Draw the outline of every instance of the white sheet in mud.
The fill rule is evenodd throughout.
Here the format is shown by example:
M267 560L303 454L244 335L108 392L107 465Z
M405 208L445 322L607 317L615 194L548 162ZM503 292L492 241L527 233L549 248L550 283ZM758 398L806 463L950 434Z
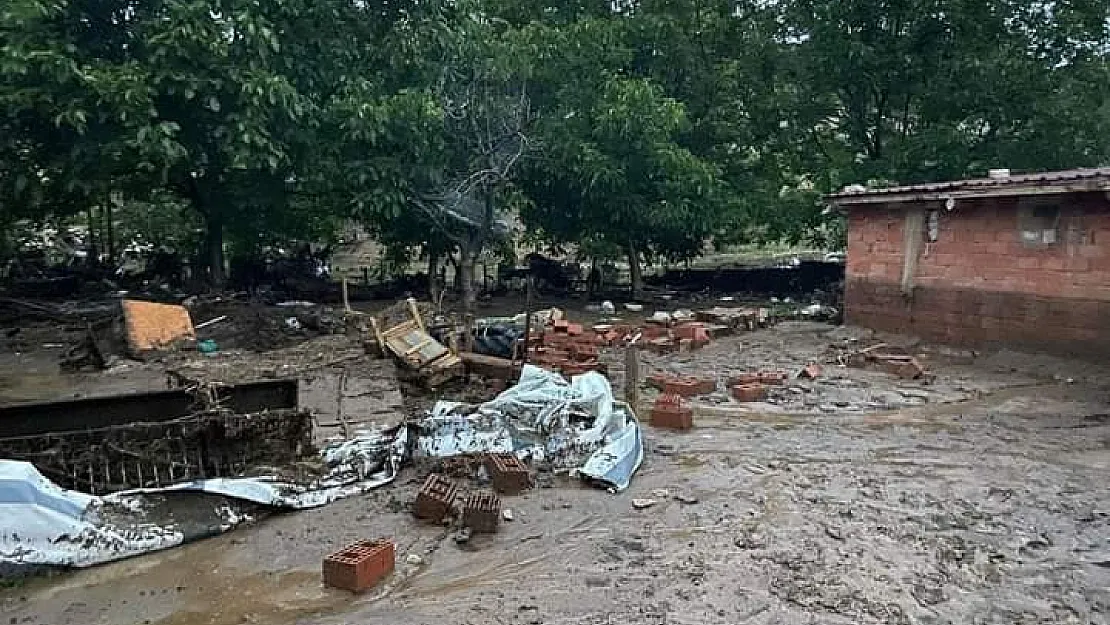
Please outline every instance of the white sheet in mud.
M601 483L616 491L624 490L644 459L640 427L631 408L614 399L608 380L596 372L575 376L569 383L559 374L526 365L517 384L489 402L475 406L441 401L434 406L429 417L422 421L415 454L425 457L447 457L465 454L490 453L511 453L540 462L550 462L553 467L575 471L584 478Z
M164 488L127 491L101 497L62 489L39 473L30 463L0 459L0 576L15 574L39 567L85 567L171 547L201 537L226 531L249 519L259 506L293 509L313 508L392 483L405 457L408 437L406 427L391 431L363 433L353 439L327 447L321 452L328 471L324 476L303 485L272 477L226 478L191 481Z

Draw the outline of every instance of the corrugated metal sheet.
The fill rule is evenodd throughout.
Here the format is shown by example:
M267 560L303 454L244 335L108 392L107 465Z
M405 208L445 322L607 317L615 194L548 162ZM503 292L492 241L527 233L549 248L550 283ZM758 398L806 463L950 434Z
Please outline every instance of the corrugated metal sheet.
M920 199L930 199L946 193L970 195L1021 195L1053 190L1066 191L1101 190L1110 189L1110 167L1025 174L1012 174L1004 177L972 179L944 182L898 186L879 189L848 188L838 193L829 195L826 199L834 204L849 204L866 201L902 201Z

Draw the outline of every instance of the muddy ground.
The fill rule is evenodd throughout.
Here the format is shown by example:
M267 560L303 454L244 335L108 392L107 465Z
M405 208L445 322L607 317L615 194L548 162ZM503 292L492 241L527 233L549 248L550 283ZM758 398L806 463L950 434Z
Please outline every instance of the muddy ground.
M408 467L394 486L311 511L267 516L253 525L187 546L100 567L21 582L0 592L0 622L61 625L119 624L360 623L576 624L665 623L1110 623L1110 383L1104 367L1012 353L980 355L911 345L936 376L932 383L905 381L877 371L838 367L836 354L873 338L864 331L791 321L775 328L723 338L692 354L644 355L645 370L710 375L719 379L755 367L780 367L792 372L811 361L826 363L817 381L791 380L759 404L737 404L722 392L695 400L695 429L682 433L645 428L647 458L628 491L614 495L566 480L502 501L515 517L496 534L459 546L445 528L417 525L408 510L423 473ZM366 423L393 419L407 409L382 362L343 352L343 337L325 337L266 355L238 353L171 363L175 367L241 372L247 360L262 368L290 365L301 376L355 380L347 410ZM41 352L0 356L0 396L5 400L161 384L168 363L152 363L59 381ZM358 538L389 536L397 543L397 571L385 584L359 597L322 587L319 571L322 556ZM611 375L620 389L622 356L610 353ZM653 392L645 389L639 411L645 423ZM636 497L656 500L650 508L633 509ZM335 392L320 391L321 404Z

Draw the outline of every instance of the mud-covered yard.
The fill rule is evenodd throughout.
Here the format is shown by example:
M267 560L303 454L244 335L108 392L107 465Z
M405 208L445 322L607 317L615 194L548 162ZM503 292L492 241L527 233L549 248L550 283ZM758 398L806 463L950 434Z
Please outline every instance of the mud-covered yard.
M719 378L755 367L782 367L792 372L814 359L827 363L816 381L791 380L760 404L738 404L721 392L695 400L695 428L683 434L645 427L648 453L629 490L615 495L561 478L520 496L502 498L513 517L495 534L458 545L447 528L416 524L408 509L424 473L409 467L392 487L314 510L266 517L254 525L183 547L96 568L16 583L0 593L0 622L45 624L434 623L506 624L731 623L1109 623L1110 607L1110 387L1102 367L1015 354L981 355L917 348L936 378L930 383L904 381L879 371L838 367L830 360L866 333L817 324L789 323L770 329L723 338L692 354L644 355L645 369ZM321 557L353 540L381 536L397 541L397 571L386 583L360 597L323 587L319 576ZM622 384L621 354L609 354L616 389ZM639 411L645 424L653 394L645 389ZM633 499L655 500L648 508L635 509ZM2 375L13 388L11 366Z

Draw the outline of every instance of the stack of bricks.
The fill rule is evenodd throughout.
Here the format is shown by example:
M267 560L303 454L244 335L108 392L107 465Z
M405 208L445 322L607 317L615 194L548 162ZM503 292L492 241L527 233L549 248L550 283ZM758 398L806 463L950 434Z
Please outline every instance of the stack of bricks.
M468 527L474 533L493 533L497 531L500 518L500 498L491 493L472 492L464 500L462 513L464 526Z
M514 495L531 488L531 480L528 467L513 454L492 454L487 457L486 466L490 474L493 487L499 494Z
M658 354L663 354L700 349L711 341L707 325L701 322L684 322L672 328L653 324L646 325L643 331L646 348Z
M756 372L751 372L739 374L729 379L730 392L735 400L743 402L754 402L763 400L766 396L767 387L773 385L783 385L787 377L787 373L780 370L763 370Z
M416 518L433 523L438 523L451 512L453 504L458 493L458 487L454 482L434 473L429 475L417 495L413 511Z
M323 578L325 585L354 592L361 592L374 586L393 571L395 566L395 546L391 541L380 539L373 541L360 541L325 557L322 566Z
M647 376L647 383L663 393L688 397L710 394L716 391L717 386L716 381L711 378L705 378L674 376L657 373Z
M698 322L690 322L681 324L675 327L673 331L675 337L680 341L688 341L691 349L697 349L705 346L711 341L705 324Z
M656 401L651 414L651 425L657 427L683 430L692 428L692 410L688 407L684 406L682 398L678 395L670 394L663 394Z
M555 322L553 328L530 341L529 362L548 369L556 371L568 376L579 375L589 371L604 371L604 367L599 361L599 346L608 344L608 338L591 330L586 330L582 325L560 320Z

